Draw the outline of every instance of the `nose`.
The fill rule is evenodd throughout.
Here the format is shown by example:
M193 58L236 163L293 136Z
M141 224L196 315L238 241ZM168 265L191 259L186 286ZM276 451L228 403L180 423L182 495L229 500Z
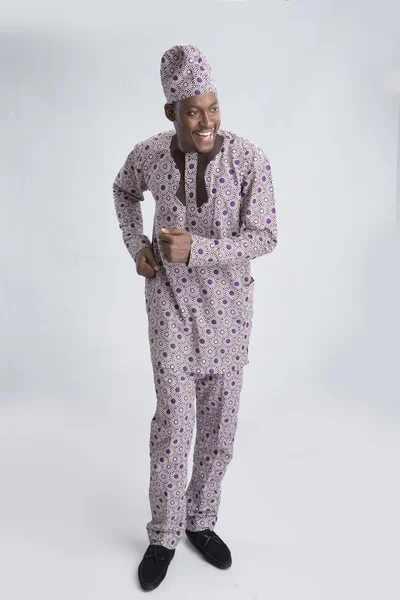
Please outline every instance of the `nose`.
M202 116L201 120L200 122L202 127L204 127L204 129L212 129L213 125L213 124L208 114L206 113L205 112Z

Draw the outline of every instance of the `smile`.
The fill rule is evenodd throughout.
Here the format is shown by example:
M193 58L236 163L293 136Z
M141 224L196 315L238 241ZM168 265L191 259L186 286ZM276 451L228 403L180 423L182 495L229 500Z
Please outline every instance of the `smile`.
M206 139L211 139L213 135L214 131L214 128L212 131L206 132L195 132L198 136L203 138Z

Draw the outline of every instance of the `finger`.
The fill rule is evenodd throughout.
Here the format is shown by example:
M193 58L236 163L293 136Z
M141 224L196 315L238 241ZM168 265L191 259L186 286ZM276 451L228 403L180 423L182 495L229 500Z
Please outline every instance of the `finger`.
M170 254L170 251L171 249L169 244L165 242L162 242L160 245L161 250L164 256Z
M171 229L167 230L164 230L164 233L166 233L171 236L185 235L187 233L185 229Z
M167 229L162 227L160 230L160 232L161 230L160 239L162 235L167 235L171 236L178 235L183 235L188 232L184 229Z
M168 261L170 261L171 252L169 246L164 246L163 251L162 249L163 258Z
M159 267L157 263L152 249L151 248L147 248L144 254L146 262L150 264L153 268L155 270L159 270Z
M154 273L155 275L155 270L152 265L150 261L152 252L151 249L145 249L145 251L143 254L139 263L139 267L138 272L141 276L152 277Z
M159 237L160 240L166 242L166 243L170 243L172 238L170 234L162 233L161 233Z
M138 270L138 274L145 277L150 278L154 277L156 273L156 272L150 264L146 262L142 262L144 263L141 263L139 268Z

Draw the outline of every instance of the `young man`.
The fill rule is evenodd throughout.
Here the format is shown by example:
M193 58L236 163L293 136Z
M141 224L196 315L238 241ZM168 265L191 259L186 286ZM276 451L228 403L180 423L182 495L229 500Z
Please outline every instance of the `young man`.
M232 562L229 548L214 531L221 497L221 482L232 457L244 367L248 362L248 347L252 324L254 282L250 270L250 260L273 251L277 243L277 231L274 192L269 161L262 149L250 141L220 127L221 118L215 81L207 58L194 45L170 47L161 58L161 80L166 99L165 114L175 127L137 144L128 156L113 184L115 208L126 247L136 262L137 273L145 277L145 298L149 329L149 341L157 402L150 433L150 500L152 519L146 526L150 544L139 566L139 580L143 589L149 590L157 587L165 577L169 564L184 533L204 557L217 568L228 568ZM152 241L144 234L140 204L145 190L150 190L156 201ZM195 422L197 427L192 477L187 488L188 458Z

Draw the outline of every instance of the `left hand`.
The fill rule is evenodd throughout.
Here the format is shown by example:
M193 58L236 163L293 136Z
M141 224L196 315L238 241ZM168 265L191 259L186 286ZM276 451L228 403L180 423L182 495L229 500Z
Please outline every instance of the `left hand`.
M191 234L184 229L169 229L161 228L161 232L159 237L163 258L169 262L178 263L187 263L190 255L191 243Z

